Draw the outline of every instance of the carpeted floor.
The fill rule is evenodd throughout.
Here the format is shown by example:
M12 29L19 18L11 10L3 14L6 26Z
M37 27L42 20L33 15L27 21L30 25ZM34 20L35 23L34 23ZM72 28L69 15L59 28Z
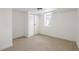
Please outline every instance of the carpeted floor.
M77 47L75 42L65 40L61 39L54 38L43 35L36 35L34 36L29 38L25 38L15 39L14 42L13 46L4 50L5 51L77 51Z

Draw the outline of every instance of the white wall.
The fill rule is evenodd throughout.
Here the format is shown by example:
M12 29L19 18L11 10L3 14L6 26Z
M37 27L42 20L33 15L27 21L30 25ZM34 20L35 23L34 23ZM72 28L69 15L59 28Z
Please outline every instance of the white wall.
M76 40L78 48L79 48L79 9L77 9L77 32L76 30L77 36L77 42Z
M11 46L12 44L12 10L9 8L0 8L0 50L4 49Z
M20 36L25 36L25 19L26 21L25 16L25 12L17 11L18 10L13 10L13 38L22 37ZM27 17L27 16L26 15L26 17Z
M60 12L55 13L57 12L53 13L52 14L52 18L50 22L50 26L44 26L44 21L43 16L44 15L40 16L40 33L52 36L61 38L66 39L72 41L76 41L76 31L75 33L76 29L76 11L74 10L70 11Z
M28 12L26 12L25 15L25 36L28 37Z

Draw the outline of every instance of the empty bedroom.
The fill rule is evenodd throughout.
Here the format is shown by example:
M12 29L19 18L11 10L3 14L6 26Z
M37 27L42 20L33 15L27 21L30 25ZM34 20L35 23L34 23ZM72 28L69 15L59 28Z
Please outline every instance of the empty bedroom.
M78 51L79 49L79 36L78 38L79 34L79 9L77 8L0 8L0 26L1 28L0 33L1 37L0 38L0 50L3 51Z

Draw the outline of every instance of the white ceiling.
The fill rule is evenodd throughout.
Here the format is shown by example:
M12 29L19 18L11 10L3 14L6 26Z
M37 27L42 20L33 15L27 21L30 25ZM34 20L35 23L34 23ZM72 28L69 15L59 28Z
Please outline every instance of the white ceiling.
M76 10L76 8L57 8L56 11L67 11Z
M12 8L17 11L26 12L28 8Z
M52 11L59 12L64 12L69 11L76 10L76 8L43 8L42 10L38 11L37 9L33 9L32 12L34 14L40 14L48 12L54 12Z
M29 11L33 13L40 14L38 13L43 13L52 11L56 10L54 11L65 11L76 10L76 8L43 8L42 10L38 11L37 8L13 8L13 9L18 11L25 12Z

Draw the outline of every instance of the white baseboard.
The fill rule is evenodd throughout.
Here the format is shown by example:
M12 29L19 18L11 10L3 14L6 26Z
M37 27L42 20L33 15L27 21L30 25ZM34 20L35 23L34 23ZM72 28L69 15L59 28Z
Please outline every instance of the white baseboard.
M25 38L27 36L19 36L21 37L12 38L15 39Z
M9 43L11 44L8 44L2 47L0 47L0 51L2 51L14 45L12 44L14 43Z
M41 34L46 35L52 37L65 40L76 42L76 41L65 38L56 36L51 35L43 33L38 33Z

